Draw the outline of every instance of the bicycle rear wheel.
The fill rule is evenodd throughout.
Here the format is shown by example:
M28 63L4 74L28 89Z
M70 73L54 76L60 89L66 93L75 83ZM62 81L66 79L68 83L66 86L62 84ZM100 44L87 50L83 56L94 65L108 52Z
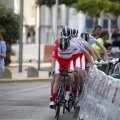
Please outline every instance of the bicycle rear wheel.
M69 100L68 103L68 108L69 112L70 112L73 106L73 101Z
M113 74L119 74L120 72L120 62L118 62L117 64L116 62L114 69Z
M65 103L63 103L63 114L65 114Z

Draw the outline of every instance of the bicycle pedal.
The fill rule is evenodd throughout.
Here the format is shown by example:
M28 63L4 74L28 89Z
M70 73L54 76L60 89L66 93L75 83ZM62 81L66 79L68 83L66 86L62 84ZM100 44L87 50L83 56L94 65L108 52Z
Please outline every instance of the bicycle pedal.
M64 103L68 102L66 100L62 100L63 104Z

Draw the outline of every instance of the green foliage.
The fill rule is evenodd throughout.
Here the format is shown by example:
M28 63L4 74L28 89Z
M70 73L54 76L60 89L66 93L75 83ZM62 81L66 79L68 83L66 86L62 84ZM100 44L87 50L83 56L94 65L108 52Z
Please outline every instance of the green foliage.
M79 0L59 0L60 2L60 4L65 4L67 6L71 6Z
M111 3L109 7L109 10L105 12L108 12L114 14L112 15L119 16L120 14L120 0L113 0L115 1L111 0L110 1Z
M36 5L42 6L40 5L48 5L46 6L51 7L55 4L56 0L36 0L35 4L36 2ZM59 4L65 4L67 6L71 6L72 4L77 2L77 0L58 0Z
M42 6L40 5L48 5L46 6L51 7L55 4L55 0L36 0L35 4L36 2L36 5Z
M77 3L74 4L74 6L77 10L78 11L82 11L86 13L88 13L89 16L94 17L99 17L101 11L102 12L109 12L115 15L119 15L120 13L120 8L119 10L120 6L120 1L118 0L113 0L115 1L111 0L78 0Z
M1 33L3 37L6 42L7 50L7 56L5 60L7 65L11 62L10 57L12 53L11 45L17 43L19 36L19 16L12 11L12 10L7 8L2 4L0 2L0 33Z
M0 32L3 36L6 42L12 44L16 43L18 38L19 32L18 30L19 26L19 18L17 14L16 14L10 9L5 8L1 3L0 5Z
M108 12L113 14L117 16L120 15L120 0L58 0L59 2L59 4L65 4L67 6L72 6L76 8L78 12L79 11L82 11L86 13L88 13L89 16L94 17L99 17L101 11L102 12ZM51 7L55 4L55 0L36 0L36 5L48 5L46 6Z

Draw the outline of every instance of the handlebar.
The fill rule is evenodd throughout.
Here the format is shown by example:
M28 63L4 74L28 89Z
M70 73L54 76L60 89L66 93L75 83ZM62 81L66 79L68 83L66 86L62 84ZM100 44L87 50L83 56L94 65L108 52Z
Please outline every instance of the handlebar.
M100 60L100 62L98 61L94 61L96 65L106 65L110 63L113 63L114 64L119 61L119 58L112 58L111 60L107 61Z
M50 71L49 73L49 77L50 77L52 73L54 76L55 72L51 73Z

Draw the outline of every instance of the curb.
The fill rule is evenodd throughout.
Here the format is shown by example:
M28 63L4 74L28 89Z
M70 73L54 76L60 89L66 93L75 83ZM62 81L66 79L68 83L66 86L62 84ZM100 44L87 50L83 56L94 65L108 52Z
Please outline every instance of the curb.
M40 82L44 81L48 81L52 80L52 77L48 77L46 78L32 78L20 79L16 80L18 79L4 79L0 80L0 83L13 83L16 82L14 83L21 82L38 82L42 81Z

